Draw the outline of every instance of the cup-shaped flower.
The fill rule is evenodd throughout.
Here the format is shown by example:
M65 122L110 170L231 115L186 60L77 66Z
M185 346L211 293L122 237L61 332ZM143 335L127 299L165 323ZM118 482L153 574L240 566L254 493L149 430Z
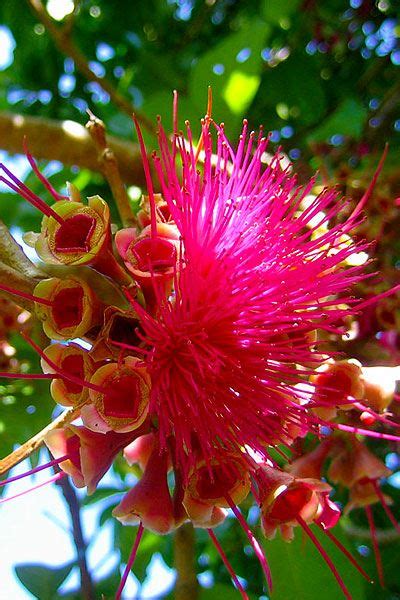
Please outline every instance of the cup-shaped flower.
M363 398L364 388L361 366L357 361L351 359L339 361L330 360L318 367L315 374L310 377L310 381L315 387L314 404L316 407L314 411L323 418L325 415L323 410L339 407L343 410L349 410L353 408L352 400L358 400Z
M93 374L90 383L103 391L98 391L92 388L89 389L89 396L92 404L82 408L82 417L86 426L92 430L105 432L112 430L122 433L136 430L142 425L148 414L150 386L150 380L144 365L137 357L127 357L121 361L109 363L102 366Z
M58 373L62 372L66 374L66 378L61 377L53 379L50 388L50 392L55 402L64 406L76 406L84 403L88 396L88 388L67 378L72 375L76 380L88 381L93 373L94 369L94 363L89 353L77 344L71 343L67 345L56 343L48 346L44 351L44 355L49 358L52 363L56 364L59 369ZM41 362L42 369L44 373L56 373L44 357Z
M89 197L87 206L81 202L72 200L63 200L56 203L52 208L60 217L59 221L51 216L43 216L41 231L34 241L34 247L39 257L45 262L51 264L80 265L93 263L110 239L110 217L109 208L106 202L98 196Z
M378 483L376 481L366 478L365 478L358 481L351 487L348 501L344 508L344 514L349 514L353 509L366 507L377 503L382 504L384 500L386 506L393 504L393 499L382 492L379 493Z
M168 205L163 198L161 194L156 193L154 196L155 210L156 218L158 222L167 222L171 220L171 214ZM140 209L137 215L137 219L139 224L142 229L151 224L151 209L149 196L143 196L140 205Z
M174 275L176 270L179 246L179 233L175 225L168 223L157 223L155 227L147 226L138 236L135 229L131 228L120 230L115 237L117 249L126 266L142 290L148 307L152 308L157 299L154 287L158 286L159 294L166 295L170 292Z
M293 461L288 465L286 470L296 477L306 478L321 479L322 477L323 466L329 455L332 445L331 440L327 439L328 440L323 440L318 443L314 450L303 455Z
M139 481L124 497L114 510L112 514L124 524L136 524L141 522L145 528L160 534L167 534L175 528L175 521L174 508L167 481L168 457L166 452L160 452L158 445L155 445L147 463L144 473Z
M190 472L188 477L185 496L212 506L229 507L231 503L238 504L244 500L250 491L250 478L249 473L243 461L239 458L224 452L217 458L213 458L208 463L203 459L197 462ZM186 499L184 499L184 504L186 508Z
M36 285L34 292L36 297L44 299L46 303L35 302L36 314L42 322L44 331L50 339L63 340L84 337L90 329L101 322L103 314L102 305L96 296L93 290L83 279L72 277L61 279L55 277L43 280Z
M340 484L351 489L358 481L365 479L376 480L389 476L391 472L382 461L373 454L362 442L355 439L344 439L341 444L337 446L328 471L328 477L332 482Z
M97 360L101 360L113 358L117 360L121 351L121 347L128 346L135 348L142 345L142 341L138 335L138 331L140 331L140 321L136 312L131 309L129 310L119 308L115 306L107 306L104 312L104 323L97 336L91 351L92 356Z
M329 494L332 488L328 484L314 478L297 478L276 468L264 465L256 471L256 479L258 483L261 513L261 523L264 534L269 539L274 538L278 527L284 539L288 541L293 538L293 527L297 525L300 518L307 523L317 522L327 529L336 524L340 516L340 510L334 503L329 500Z

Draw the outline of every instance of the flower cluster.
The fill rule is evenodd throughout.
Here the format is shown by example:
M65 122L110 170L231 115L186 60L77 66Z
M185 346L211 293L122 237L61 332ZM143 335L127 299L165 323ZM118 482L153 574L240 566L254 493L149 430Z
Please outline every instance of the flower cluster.
M50 343L44 350L27 338L41 356L43 373L52 380L50 391L56 403L70 408L71 422L48 433L45 441L61 469L90 494L121 450L130 465L138 464L143 475L113 511L116 519L166 535L187 521L207 530L217 545L213 529L225 520L230 508L243 526L270 583L268 564L238 507L251 492L260 508L262 531L270 539L279 531L289 541L298 525L318 544L309 526L313 523L328 532L339 520L340 508L330 499L331 481L350 490L348 509L382 501L379 480L389 472L353 434L375 434L362 427L391 424L387 411L395 390L383 390L356 361L339 360L326 340L344 333L347 319L369 303L356 303L351 288L367 277L355 255L368 252L368 243L353 240L352 233L361 220L356 208L344 222L338 217L349 202L330 189L312 196L313 181L303 188L278 154L266 162L267 138L249 132L245 121L236 149L232 147L223 130L207 116L202 123L200 143L196 148L189 125L184 135L175 131L171 144L160 124L158 137L160 152L152 157L159 192L155 193L142 137L138 129L148 186L135 227L118 230L113 240L108 204L97 195L83 202L75 189L49 207L8 172L9 185L44 213L41 231L26 237L45 265L57 265L50 278L40 281L30 297ZM275 456L301 443L308 433L317 441L314 449L284 467ZM347 598L349 593L336 570L332 569ZM245 598L247 594L235 576L234 581ZM380 433L381 438L396 439L395 435Z

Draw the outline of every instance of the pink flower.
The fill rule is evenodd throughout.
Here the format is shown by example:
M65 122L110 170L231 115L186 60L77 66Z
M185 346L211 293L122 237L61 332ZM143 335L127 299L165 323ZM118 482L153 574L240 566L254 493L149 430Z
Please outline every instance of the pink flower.
M314 402L294 386L302 380L295 365L319 365L322 359L315 351L315 330L335 331L354 303L349 296L351 285L362 278L361 267L346 267L345 259L366 246L342 239L356 225L356 216L325 229L346 203L335 191L324 191L305 207L304 202L313 184L300 188L290 170L281 168L278 154L268 166L263 163L267 139L247 133L246 121L236 149L232 148L222 127L212 124L208 117L201 126L205 165L198 164L194 144L176 133L171 149L162 128L159 134L160 156L154 158L161 191L180 236L180 251L175 273L174 295L167 298L158 293L159 306L155 316L133 303L142 321L145 345L150 349L144 358L152 383L149 413L157 417L161 447L165 447L167 438L174 435L178 461L187 476L190 470L192 450L198 447L207 464L219 456L220 448L230 448L240 454L243 447L250 447L266 459L268 444L287 439L291 426L299 425L306 430L315 429L315 415L308 417ZM150 234L154 245L159 238L158 227L154 221ZM155 219L156 203L149 181L149 199ZM175 166L177 154L183 167ZM189 127L186 138L193 139Z

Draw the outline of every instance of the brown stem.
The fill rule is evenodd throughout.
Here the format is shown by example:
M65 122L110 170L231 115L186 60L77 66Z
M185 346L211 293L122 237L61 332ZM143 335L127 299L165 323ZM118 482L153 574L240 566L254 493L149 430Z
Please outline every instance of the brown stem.
M80 503L77 497L75 490L68 477L64 477L58 481L58 485L61 487L63 495L68 506L71 517L72 525L72 533L77 556L77 560L80 571L81 587L80 591L81 597L85 600L95 600L95 589L88 567L86 556L87 545L84 538L80 513Z
M29 260L17 242L13 238L5 224L0 219L0 261L4 264L11 267L16 270L17 270L27 277L38 279L45 277L46 275Z
M0 111L0 147L10 153L23 153L23 137L27 138L30 152L38 159L58 160L67 165L77 165L81 168L86 168L96 172L101 172L101 167L98 161L95 145L88 131L80 124L71 120L61 121ZM138 145L112 136L108 136L108 145L114 154L118 163L122 180L128 184L143 185L145 181L143 172L142 161Z
M89 81L93 81L99 84L103 90L109 94L111 100L117 107L130 116L134 111L138 119L145 128L154 133L154 125L146 116L138 112L128 99L123 96L118 92L110 81L103 77L99 77L90 69L87 58L75 44L70 37L70 28L65 29L56 26L44 7L41 0L28 0L28 1L36 16L41 22L51 36L55 44L61 52L73 59L77 70Z
M44 276L35 278L29 277L0 260L0 284L3 284L8 287L25 293L31 294L36 285ZM4 290L0 290L0 295L3 296L29 311L32 312L34 304L33 301L22 297L16 294L12 294Z
M174 563L177 573L177 578L175 588L175 600L197 600L199 593L199 588L195 570L195 542L194 529L191 523L186 523L176 530L174 537Z
M17 464L32 454L35 450L41 446L47 433L48 433L54 429L59 428L73 421L79 415L79 409L69 408L63 412L60 416L53 421L38 433L22 445L0 461L0 475L5 473Z
M120 215L122 223L126 228L136 224L136 219L131 207L126 189L121 178L118 163L114 154L107 144L105 126L103 121L96 117L93 113L89 112L89 120L86 126L95 144L98 156L99 163L104 175L108 181Z

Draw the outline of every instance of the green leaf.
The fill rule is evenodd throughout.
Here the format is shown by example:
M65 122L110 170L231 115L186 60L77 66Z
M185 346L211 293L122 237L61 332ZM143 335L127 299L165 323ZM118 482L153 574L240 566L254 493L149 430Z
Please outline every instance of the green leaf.
M299 124L308 126L319 122L326 112L326 99L324 91L321 85L320 71L318 62L310 57L306 57L302 52L294 51L288 58L273 68L268 69L264 75L257 98L262 98L266 109L284 120L291 119ZM277 121L277 126L283 126L283 121ZM273 123L269 123L270 128Z
M357 139L361 136L367 116L367 112L359 100L348 98L341 103L332 115L325 120L322 125L312 132L312 134L308 137L308 141L327 141L332 135L339 134Z
M217 583L213 587L209 588L202 588L199 596L199 600L213 600L217 599L230 600L238 600L239 596L239 593L234 586L233 583L230 585L221 584ZM256 600L256 596L248 592L248 596L250 600Z
M261 72L263 65L261 53L270 32L269 27L256 18L244 23L238 32L231 34L210 50L202 55L191 71L189 81L189 98L201 115L205 112L205 104L204 91L210 84L213 91L213 116L216 121L225 121L228 131L232 132L251 103L259 87ZM249 54L240 56L240 52L245 50Z
M286 600L294 598L304 600L313 600L323 593L323 600L338 600L341 596L341 590L323 559L311 541L297 527L294 542L286 543L277 535L276 540L264 542L265 553L272 571L273 589L270 600ZM364 596L364 581L348 560L322 533L313 527L315 533L331 558L349 590L353 600L362 600ZM340 528L335 528L335 534L344 545L348 546Z
M23 585L37 598L41 600L55 600L57 590L70 573L75 563L70 563L60 567L53 567L37 564L22 564L15 567L16 574Z
M282 19L286 19L296 12L300 3L300 0L262 0L262 15L267 22L275 24L281 23Z

